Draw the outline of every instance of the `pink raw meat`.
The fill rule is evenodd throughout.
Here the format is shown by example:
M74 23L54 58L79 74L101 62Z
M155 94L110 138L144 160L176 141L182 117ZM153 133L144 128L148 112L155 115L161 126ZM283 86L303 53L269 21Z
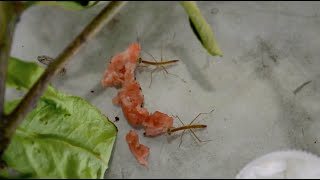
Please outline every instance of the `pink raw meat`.
M124 114L126 118L131 125L138 126L142 125L142 122L146 120L149 116L149 112L144 108L143 109L144 97L142 93L141 88L138 82L136 81L131 81L127 82L127 80L123 87L119 92L117 96L113 99L113 103L121 106Z
M158 111L155 111L145 122L144 120L143 125L145 129L145 135L148 136L157 136L167 132L168 129L173 126L173 118L165 114Z
M101 81L102 86L106 87L117 86L122 86L125 80L126 81L133 81L135 78L134 72L138 63L138 58L140 57L140 53L141 47L139 43L132 43L125 51L118 54L111 59L110 63L106 69L104 73L103 77Z
M149 148L144 145L139 143L139 138L137 134L134 130L130 130L128 134L126 136L126 141L128 144L129 148L131 152L140 164L146 167L148 166L148 161L147 161L149 154Z

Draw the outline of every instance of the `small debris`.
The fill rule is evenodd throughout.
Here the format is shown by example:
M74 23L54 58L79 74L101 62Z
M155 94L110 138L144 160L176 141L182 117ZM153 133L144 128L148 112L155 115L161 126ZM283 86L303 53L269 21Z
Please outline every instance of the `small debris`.
M276 55L271 55L269 56L276 64L278 61L278 56Z
M216 15L214 14L218 14L219 10L218 8L215 8L211 9L211 14Z
M94 90L92 90L89 92L94 93Z
M116 122L119 121L119 117L116 116L115 119Z
M120 21L119 19L115 18L113 18L107 26L109 29L113 29Z
M310 80L306 82L296 88L293 92L295 95L303 89L301 88L303 88L307 85L313 81Z

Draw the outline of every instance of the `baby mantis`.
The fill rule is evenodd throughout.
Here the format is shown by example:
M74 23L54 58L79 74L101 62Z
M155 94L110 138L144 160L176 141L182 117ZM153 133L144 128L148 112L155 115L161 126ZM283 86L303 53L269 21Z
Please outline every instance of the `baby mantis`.
M42 55L43 56L38 56L37 59L38 61L45 65L48 65L54 61L54 59L48 56ZM62 75L66 73L66 69L64 67L60 72Z
M168 65L176 63L180 60L176 59L163 61L162 54L162 48L161 50L161 61L159 62L149 53L145 52L148 54L154 59L154 62L150 61L147 61L143 59L140 56L139 61L139 63L143 63L143 64L156 66L156 68L155 68L151 71L150 78L151 76L150 80L151 79L150 81L149 88L151 87L153 76L152 76L155 71L160 68L162 68L165 72L167 74L172 75L179 78L181 80L185 83L186 83L186 81L178 76L179 75L173 74L168 72L164 66L164 65Z
M207 127L207 125L201 124L192 124L199 116L205 114L209 114L213 112L214 110L213 108L210 112L206 113L200 113L187 125L186 126L183 122L177 115L173 117L179 118L178 119L182 124L183 126L175 128L176 127L172 127L168 129L167 133L170 135L175 132L178 131L183 130L180 140L179 148L181 146L182 142L182 138L186 130L189 129L194 137L201 143L206 142L212 141L210 140L200 140L196 135L192 129L202 129Z
M139 60L139 64L142 64L156 66L156 68L152 70L150 75L151 79L150 81L149 88L151 87L153 76L152 76L155 71L160 68L162 68L165 72L167 74L172 75L179 78L181 80L185 83L186 83L186 81L178 76L179 75L173 74L168 72L164 66L166 65L170 65L178 62L179 61L178 59L166 60L164 62L163 57L163 44L161 40L161 59L159 63L153 56L152 56L153 55L145 51L142 51L146 53L150 56L151 56L154 62L145 60L140 57ZM137 41L140 43L140 39L138 35Z

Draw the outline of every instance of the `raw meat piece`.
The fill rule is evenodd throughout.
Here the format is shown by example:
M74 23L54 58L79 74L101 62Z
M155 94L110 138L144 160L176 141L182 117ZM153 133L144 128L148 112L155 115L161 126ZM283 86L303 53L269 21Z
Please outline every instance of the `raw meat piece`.
M141 47L139 43L132 43L126 50L118 54L111 59L110 63L106 69L104 73L103 77L101 81L102 86L107 87L118 86L122 86L125 80L126 81L133 81L135 78L134 72L138 63L138 58L140 57L140 53Z
M165 114L158 111L155 111L148 119L143 122L143 125L145 129L145 135L148 136L157 136L167 132L168 129L173 126L173 118Z
M142 125L145 120L149 117L149 112L144 108L142 108L138 106L134 108L126 107L127 106L122 106L122 110L128 122L132 125L137 127Z
M126 136L126 141L128 144L129 148L131 152L140 164L146 167L148 166L148 161L147 161L149 154L150 151L149 148L144 145L139 143L139 139L138 135L134 130L130 130L128 134Z
M117 105L120 105L125 116L128 121L131 125L138 126L142 125L142 122L146 120L149 116L149 112L144 108L143 109L144 97L141 91L141 88L137 81L131 81L127 82L127 80L123 87L119 92L117 96L113 99L113 103Z
M144 97L142 93L141 87L137 81L126 81L126 82L121 90L119 91L117 96L113 99L113 103L117 105L124 105L128 107L131 107L142 106L144 102Z

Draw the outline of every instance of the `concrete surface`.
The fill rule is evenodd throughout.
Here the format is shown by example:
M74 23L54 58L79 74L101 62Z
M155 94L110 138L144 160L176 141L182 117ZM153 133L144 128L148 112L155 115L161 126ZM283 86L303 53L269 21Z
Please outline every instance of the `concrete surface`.
M301 149L320 155L320 90L320 49L320 2L198 2L201 11L213 28L218 42L224 53L224 58L212 57L204 50L191 29L184 9L176 2L130 2L121 11L112 23L104 28L67 66L67 74L56 78L53 83L59 89L67 93L83 97L98 108L112 120L117 116L121 119L115 123L120 130L106 178L233 178L250 161L264 154L278 150ZM145 106L152 112L156 110L179 116L185 123L190 122L199 112L209 112L214 106L215 110L211 115L203 115L196 122L209 125L206 130L196 131L197 136L203 140L209 139L213 141L197 144L187 130L179 149L180 134L170 137L165 135L157 138L142 138L143 130L138 130L142 143L150 147L149 168L145 169L138 164L130 152L125 141L125 135L130 129L119 107L113 105L111 101L118 91L114 88L102 89L98 83L111 56L122 51L139 36L143 49L160 60L161 44L163 44L163 57L167 59L177 58L181 60L177 65L166 68L170 72L175 74L188 81L185 83L173 76L164 76L162 71L156 72L151 89L149 87L151 69L141 67L137 72L137 78L141 84L145 99ZM46 55L56 57L61 51L101 9L104 5L83 11L71 12L54 7L39 6L31 8L22 17L15 35L12 55L26 60L35 61L38 55ZM297 93L292 92L306 81L312 81ZM152 60L147 54L143 53L142 57ZM177 119L175 125L180 125Z

